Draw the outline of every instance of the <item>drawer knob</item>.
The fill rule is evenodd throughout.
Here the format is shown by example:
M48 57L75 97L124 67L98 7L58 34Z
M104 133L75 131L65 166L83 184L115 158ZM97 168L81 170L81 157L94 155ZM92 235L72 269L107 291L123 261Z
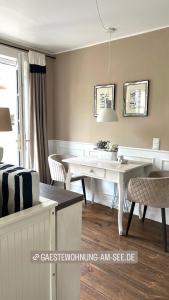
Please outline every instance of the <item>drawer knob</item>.
M94 172L92 168L90 171L90 173L93 173Z

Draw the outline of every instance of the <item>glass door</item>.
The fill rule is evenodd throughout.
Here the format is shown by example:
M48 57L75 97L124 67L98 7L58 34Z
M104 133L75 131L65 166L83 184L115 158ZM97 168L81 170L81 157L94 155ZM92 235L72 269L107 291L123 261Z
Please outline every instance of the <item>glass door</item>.
M18 53L17 64L17 69L18 67L17 76L17 96L18 118L18 149L19 153L20 165L24 166L26 168L30 168L30 133L29 131L30 127L29 123L30 117L29 90L29 68L28 57L27 53L21 52Z
M18 108L17 85L17 59L0 55L0 107L8 107L10 110L12 125L12 131L8 132L0 132L0 147L3 147L4 150L3 159L4 162L18 165L20 164L20 144L18 143L19 125L19 112Z
M29 113L30 113L29 96L29 66L27 53L22 52L18 52L17 58L10 57L6 56L0 54L0 107L8 107L10 110L12 125L12 132L0 132L0 147L3 147L4 150L3 161L9 163L22 166L30 169L30 143L29 122L30 118Z

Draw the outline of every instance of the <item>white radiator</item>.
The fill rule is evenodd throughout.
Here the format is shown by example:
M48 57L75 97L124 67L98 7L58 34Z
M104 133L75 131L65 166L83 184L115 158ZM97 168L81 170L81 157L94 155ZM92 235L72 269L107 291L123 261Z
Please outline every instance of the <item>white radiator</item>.
M4 217L0 219L0 300L56 300L55 281L55 266L48 263L31 263L31 251L42 250L55 250L55 210L56 202L51 201L47 201L43 203L14 214Z

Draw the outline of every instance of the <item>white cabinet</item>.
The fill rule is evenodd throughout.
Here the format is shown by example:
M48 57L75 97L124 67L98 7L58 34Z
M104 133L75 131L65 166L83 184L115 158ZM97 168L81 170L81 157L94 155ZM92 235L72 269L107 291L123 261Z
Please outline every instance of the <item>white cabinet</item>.
M82 201L74 204L60 210L56 211L56 251L76 251L80 250L81 244L81 236L82 214ZM56 266L56 300L80 300L80 263L57 263Z

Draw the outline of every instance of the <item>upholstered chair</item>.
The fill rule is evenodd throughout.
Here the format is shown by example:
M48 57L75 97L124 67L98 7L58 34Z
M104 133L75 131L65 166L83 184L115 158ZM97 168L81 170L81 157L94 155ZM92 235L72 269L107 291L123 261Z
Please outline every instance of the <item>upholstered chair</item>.
M62 160L71 157L67 155L51 154L53 155L49 155L48 160L51 178L51 185L53 185L55 181L58 182L63 182L64 186L64 189L66 189L66 180L68 169L68 165L64 162ZM75 174L73 174L71 178L71 182L78 181L80 180L82 184L82 188L85 201L85 205L86 203L86 196L85 183L84 178L85 180L85 176L78 176Z
M155 172L152 172L148 178L134 178L130 179L128 186L128 192L127 194L128 200L132 202L130 211L128 221L126 232L126 237L128 234L132 218L135 205L135 203L139 203L144 205L144 209L142 221L144 222L145 217L147 209L148 206L157 208L161 208L162 221L162 225L164 241L164 251L167 252L167 234L166 219L165 208L169 207L169 171L159 171Z

